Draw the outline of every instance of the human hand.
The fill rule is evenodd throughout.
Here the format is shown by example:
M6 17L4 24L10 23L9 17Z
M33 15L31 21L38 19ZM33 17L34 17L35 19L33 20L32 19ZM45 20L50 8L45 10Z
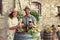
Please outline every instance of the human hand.
M36 27L36 25L32 23L30 23L30 26L34 28Z
M21 23L20 23L18 23L18 27L20 27L21 29L22 25Z
M19 23L18 25L19 27L23 27L25 25L23 23Z

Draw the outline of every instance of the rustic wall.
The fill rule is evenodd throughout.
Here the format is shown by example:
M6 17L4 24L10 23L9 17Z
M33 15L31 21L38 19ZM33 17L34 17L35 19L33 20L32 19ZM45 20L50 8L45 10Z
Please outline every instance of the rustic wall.
M10 11L14 6L14 0L2 0L2 14L4 15L9 12L10 12Z
M30 2L32 2L36 1L40 3L41 5L41 15L43 16L40 16L40 21L38 25L40 25L41 28L46 25L50 25L54 24L55 25L59 25L60 23L60 19L57 17L55 16L59 13L58 12L57 6L60 6L60 0L30 0ZM27 0L21 0L22 9L24 9L25 6L29 6L30 8L29 1Z
M7 16L11 10L14 6L13 4L13 0L2 0L2 12L3 16L0 15L0 40L7 40L7 27L8 29L7 20Z
M4 16L0 16L0 40L7 40L7 20Z
M60 23L60 19L58 17L54 17L58 14L58 11L57 6L60 6L59 3L60 5L60 0L40 0L40 2L42 5L42 11L41 9L42 16L40 18L40 25L41 27L45 25L50 25L54 24L55 25L59 25Z
M58 11L57 6L60 6L60 0L30 0L33 1L39 1L37 2L41 3L41 13L40 20L38 25L40 25L40 28L43 28L43 26L48 25L53 25L51 24L59 25L60 23L60 19L57 17L55 17L58 13L57 9ZM5 40L6 38L6 31L7 27L6 22L6 17L0 17L0 22L1 20L0 25L0 40ZM2 6L3 10L2 8L3 12L1 12L5 15L6 13L6 15L10 12L10 8L11 10L14 6L13 3L14 5L13 0L8 1L10 0L2 0L2 4L3 8ZM29 1L27 0L23 1L25 0L21 0L21 4L23 6L21 6L23 11L24 7L28 5L29 7Z

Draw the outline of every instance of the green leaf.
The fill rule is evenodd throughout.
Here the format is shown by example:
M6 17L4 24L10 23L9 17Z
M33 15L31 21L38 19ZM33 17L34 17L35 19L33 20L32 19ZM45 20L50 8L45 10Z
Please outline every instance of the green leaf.
M18 20L19 20L23 17L23 13L22 15L19 11L17 15Z
M38 12L34 11L36 10L31 10L31 15L33 15L36 19L38 23L39 20L39 16Z
M37 37L37 40L40 40L40 37Z

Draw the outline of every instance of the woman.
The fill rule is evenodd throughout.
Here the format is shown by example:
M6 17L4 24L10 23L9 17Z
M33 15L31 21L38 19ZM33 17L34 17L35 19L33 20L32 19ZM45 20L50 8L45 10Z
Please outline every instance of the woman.
M24 28L24 32L20 32L16 31L14 38L14 40L37 40L37 38L36 38L32 38L32 35L27 33L28 31L28 27L36 28L36 21L35 17L30 14L30 10L29 7L25 7L24 12L25 10L25 15L22 19L22 28ZM36 36L37 37L37 36L40 37L40 34L38 33L37 32Z
M17 16L17 13L18 11L15 7L11 13L10 15L9 13L8 22L8 27L9 25L8 32L8 40L13 40L15 31L18 26L19 28L18 20L16 16Z

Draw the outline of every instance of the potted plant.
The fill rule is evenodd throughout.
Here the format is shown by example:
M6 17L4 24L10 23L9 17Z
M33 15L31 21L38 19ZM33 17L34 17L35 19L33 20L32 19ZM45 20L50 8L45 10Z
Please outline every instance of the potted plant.
M31 10L30 14L34 16L36 18L37 24L39 20L39 16L38 12L34 11L36 10Z

